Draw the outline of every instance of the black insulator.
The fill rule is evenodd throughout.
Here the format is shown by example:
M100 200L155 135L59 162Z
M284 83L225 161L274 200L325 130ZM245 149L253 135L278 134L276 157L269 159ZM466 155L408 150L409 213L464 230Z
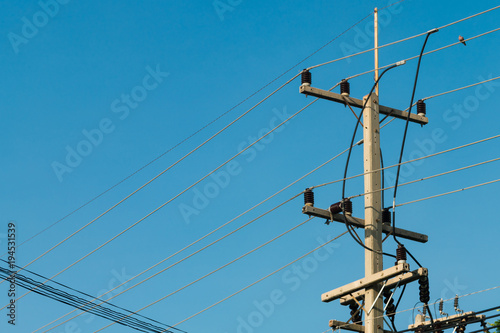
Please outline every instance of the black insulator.
M454 307L455 311L459 312L458 311L459 309L458 307L459 303L459 299L457 294L454 299Z
M331 205L329 209L332 214L337 214L343 212L341 211L345 211L346 215L352 215L352 201L349 199L344 199L344 206L341 201Z
M314 206L314 193L311 189L307 188L306 189L304 192L304 204L307 206Z
M345 96L349 96L350 94L350 83L345 79L343 79L340 84L340 88L341 94Z
M419 286L419 290L420 302L427 304L430 300L429 281L427 276L423 276L418 279Z
M384 208L382 211L382 222L385 224L390 225L391 223L391 213L389 209L390 208Z
M346 214L348 215L352 215L352 210L353 212L352 205L352 201L349 199L345 199L344 202L344 209Z
M422 100L418 100L417 103L417 114L423 116L427 115L426 114L426 105L424 101Z
M407 257L406 254L406 250L404 246L405 245L399 244L397 249L396 252L397 262L402 261L400 260L406 261Z
M444 307L444 303L442 298L439 303L439 309L440 313L443 313Z
M394 299L391 297L392 293L390 290L386 289L383 294L384 298L384 304L386 304L386 313L388 317L392 320L395 314L396 308L394 304Z
M312 82L312 76L308 69L304 69L301 74L301 82L303 86L305 84L310 86Z
M351 309L350 314L352 318L352 322L354 323L362 321L361 320L361 311L358 311L359 306L356 304L353 303L349 305L350 311Z

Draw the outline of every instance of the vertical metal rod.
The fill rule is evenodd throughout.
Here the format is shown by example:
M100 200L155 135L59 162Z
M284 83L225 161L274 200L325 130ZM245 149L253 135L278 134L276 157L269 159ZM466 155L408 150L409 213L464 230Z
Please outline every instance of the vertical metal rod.
M380 169L380 141L379 110L378 95L372 94L366 104L366 107L363 113L364 135L364 170L365 174L364 178L365 190L365 243L366 247L373 250L365 250L365 276L367 277L383 270L382 245L381 196L381 175L380 171L374 172L372 171ZM373 305L373 310L365 314L365 333L383 333L383 300L377 297L381 290L381 283L366 289L365 298L365 304Z
M374 55L375 75L374 79L376 82L379 76L379 66L378 51L379 53L378 46L378 10L376 7L374 10ZM377 83L376 89L375 91L377 96L379 96L379 87Z

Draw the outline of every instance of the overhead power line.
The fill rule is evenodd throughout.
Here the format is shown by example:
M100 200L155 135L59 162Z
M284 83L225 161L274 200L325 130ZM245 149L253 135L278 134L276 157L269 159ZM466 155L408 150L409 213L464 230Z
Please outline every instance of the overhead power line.
M490 137L476 141L439 152L428 155L410 160L400 163L402 165L425 159L443 154L447 153L481 143L491 140L495 139L500 138L500 135L497 135ZM348 180L360 177L370 173L368 172L348 177L325 183L313 186L311 189L317 188L329 185L340 182L344 180ZM398 166L400 164L396 164L389 166L372 171L372 173L391 168Z
M341 234L317 247L303 255L289 263L285 265L245 287L230 295L219 301L200 311L181 321L173 326L177 326L204 312L217 305L231 298L249 288L264 280L300 260L307 256L326 245L336 240L341 237L347 233L347 230ZM115 323L112 323L108 325L99 329L94 332L99 332ZM154 302L136 311L136 313L141 311L153 304Z
M423 53L423 57L430 54L441 51L450 47L461 44L460 40L459 42L455 42L439 48ZM465 41L468 41L476 39L498 31L500 30L500 28L497 28L486 32L466 39ZM348 80L362 76L371 73L375 71L375 69L373 69L364 72L347 77L346 80ZM417 56L413 56L409 58L404 59L404 61L410 61L415 59L419 57L418 54ZM393 64L389 64L389 65L382 66L377 69L379 70L384 69L391 66Z
M290 120L299 114L317 101L318 101L318 97L311 102L289 117L262 136L256 140L248 146L226 161L197 181L149 213L145 216L134 223L111 238L99 246L59 272L51 277L51 279L57 276L75 265L97 251L135 226L161 209L199 183L205 179L241 154L247 150ZM31 292L28 292L16 299L16 301L24 297ZM340 83L335 85L329 90L332 90ZM7 308L8 304L3 307L0 310Z
M475 185L467 187L452 191L440 194L427 197L403 203L396 205L396 207L398 207L418 202L443 196L463 191L479 187L486 185L492 184L500 181L500 179L495 179L497 180L494 180Z
M140 276L187 249L224 227L238 219L261 205L298 182L336 159L348 151L346 148L345 150L331 158L325 162L304 175L293 182L249 209L230 220L188 245L165 258L147 269L132 277L106 292L98 297L102 297L116 289L117 289ZM215 244L226 237L256 221L281 206L297 197L303 193L303 191L296 195L270 210L247 223L232 232L231 232L211 243L189 256L175 263L174 266L191 256ZM76 311L77 310L72 310L72 311L58 318L34 331L35 332L58 321ZM362 140L357 143L357 145L361 145ZM169 268L173 266L172 264Z
M316 54L330 44L351 30L372 15L371 11L370 13L336 36L294 65L257 90L253 93L217 117L203 126L199 129L176 144L163 153L141 167L121 180L86 202L61 218L22 242L16 247L19 247L35 238L80 210L99 198L116 187L144 169L158 160L165 155L178 147L217 121L269 86L295 68ZM387 8L406 0L401 0L383 8ZM292 80L299 76L298 74L292 78ZM8 253L4 253L1 257L5 256Z
M315 217L310 217L310 218L286 231L268 241L238 257L212 271L193 281L174 291L149 304L147 307L151 306L187 288L211 275L236 262L242 259L252 253L271 243L294 230L312 220ZM48 330L43 332L45 333L81 315L82 314L78 314L62 322ZM139 285L148 280L149 278L145 280L131 287L130 287L116 295L112 296L110 299L122 294ZM152 276L152 277L160 273L160 272Z
M376 50L372 48L360 52L339 58L329 61L316 65L306 68L309 70L323 66L356 56ZM443 29L455 24L459 23L464 21L484 14L497 9L500 8L500 6L497 6L481 12L461 19L437 28L439 29ZM427 32L423 32L416 35L399 40L377 47L380 49L393 45L413 39L427 34ZM384 68L383 66L378 69ZM470 40L470 38L466 40Z
M500 160L500 158L494 158L496 159L492 159L471 165L468 166L455 169L445 172L426 177L418 179L404 183L398 185L399 187L415 183L422 181L427 180L446 175L456 172L465 170L486 164ZM348 197L350 199L378 192L387 190L393 188L394 188L394 186L390 186L390 187L383 188L377 191L368 192Z
M142 332L165 332L163 331L173 332L169 329L179 330L167 325L160 323L163 327L151 323L152 320L145 321L134 317L132 311L126 310L128 314L99 305L98 306L93 303L94 307L90 308L87 300L56 288L46 285L41 286L39 282L22 274L15 274L14 279L10 280L13 272L0 266L0 277L8 281L12 281L17 285L28 290L32 290L41 295L101 317ZM102 302L101 304L106 303L116 308L120 308L108 302ZM153 322L159 323L157 320ZM40 287L35 290L35 287Z

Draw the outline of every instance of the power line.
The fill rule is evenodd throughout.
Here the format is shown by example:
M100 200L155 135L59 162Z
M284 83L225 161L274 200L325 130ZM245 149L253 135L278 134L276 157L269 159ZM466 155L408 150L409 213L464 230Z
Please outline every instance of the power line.
M500 158L496 158L489 160L485 161L464 167L459 168L445 172L426 177L425 177L404 183L398 185L399 187L407 185L434 178L450 174L456 172L465 170L500 160ZM387 190L393 188L394 188L394 186L390 186L390 187L383 188L379 190L363 193L356 195L348 197L350 199L378 192Z
M28 242L67 218L91 203L97 199L133 176L161 158L162 157L202 131L208 127L257 94L298 66L349 31L372 15L370 12L369 14L333 38L297 63L297 64L291 67L247 97L237 104L214 119L173 146L166 151L155 158L129 175L107 189L88 201L37 233L21 243L16 247L19 247ZM401 0L383 8L389 7L406 0ZM4 253L1 257L5 256L8 253ZM292 80L298 76L298 73Z
M310 217L310 218L286 231L277 236L270 240L251 250L214 270L191 282L176 290L147 305L144 309L164 300L169 297L187 288L209 276L217 272L241 259L265 246L287 234L292 231L308 222L315 217ZM57 327L81 315L82 314L78 314L62 322L48 330L44 332L44 333ZM111 299L141 284L149 279L149 278L129 288L110 298ZM152 277L160 273L160 272L152 276Z
M312 66L307 68L309 70L330 64L335 62L366 53L370 52L375 50L375 47L370 49L366 50L350 55L335 59L327 62ZM478 16L500 8L500 6L497 6L484 11L467 17L440 27L437 29L443 29L455 24L459 23L464 21ZM427 32L423 32L416 35L392 42L378 47L379 49L393 45L413 39L427 34ZM384 68L383 66L378 69ZM466 40L473 39L470 38ZM461 43L459 42L454 44Z
M400 204L396 205L396 207L398 207L418 202L443 196L471 189L495 183L500 181L500 179L495 179L497 180L494 180L475 185L456 190L436 195L430 196L428 197L415 200Z
M289 117L252 143L222 164L188 187L169 200L158 207L139 220L134 223L116 235L73 263L51 277L51 279L57 276L78 263L103 247L135 226L147 218L155 213L159 210L202 181L208 177L219 169L250 148L254 145L277 129L296 116L304 110L320 99L318 97L311 102ZM22 298L31 292L28 292L16 299L16 301ZM332 90L340 83L338 83L329 89ZM8 306L8 304L3 307L0 310L2 310Z
M155 213L159 210L202 181L218 170L225 165L250 148L254 145L277 129L296 116L300 113L318 100L317 98L311 102L301 109L289 117L252 143L247 147L239 152L235 155L222 164L188 187L169 200L158 207L149 213L145 216L134 223L111 238L90 252L62 270L53 276L52 275L51 279L57 276L78 263L103 247L135 226L147 218ZM16 301L22 298L31 292L28 292L16 299ZM43 255L37 258L27 265L22 268L26 267L43 256ZM4 309L8 304L3 307L0 310ZM61 244L62 242L58 243Z
M500 135L496 135L491 137L490 137L476 141L449 149L421 157L410 160L400 163L402 165L425 159L443 154L468 147L477 144L489 141L500 137ZM340 182L344 180L348 180L363 176L371 172L368 172L352 176L321 184L309 188L313 189L329 185ZM372 173L391 168L395 167L399 164L395 164L387 167L371 171Z
M495 290L500 288L500 286L497 286L493 287L481 290L458 296L459 299L462 298L478 294ZM413 310L421 308L424 306L415 306L415 307L395 312L394 314L398 314L410 311L415 311ZM454 301L455 297L447 299L442 301L445 302ZM402 333L407 332L412 330L410 329L406 329L408 330L399 331L396 333ZM336 328L343 328L348 326L350 324L347 324L339 326ZM429 306L439 303L439 301L432 303L429 304ZM387 316L386 314L376 318L388 317ZM321 333L331 332L331 329L328 330Z
M426 97L421 100L426 100L444 95L458 91L465 89L482 84L488 82L500 79L500 76L497 76L497 77L485 80L472 84L466 86L441 93L427 97Z
M130 327L143 332L162 332L166 330L170 333L171 326L160 323L163 327L158 326L146 321L131 317L133 314L130 310L125 310L131 314L126 316L124 313L107 308L100 305L94 307L90 309L86 305L88 302L84 299L69 293L47 285L40 286L41 283L21 274L11 274L10 270L0 267L0 277L12 282L21 287L30 290L32 290L41 295L82 310L112 321L120 323L122 325ZM41 287L35 291L34 286ZM9 278L13 277L13 281ZM105 303L111 304L107 302L101 302Z
M424 56L437 52L438 52L453 46L461 44L460 40L459 42L455 42L436 49L423 53L423 57ZM485 36L492 33L500 30L500 28L497 28L486 32L469 38L464 41L469 41L477 38ZM346 80L348 80L361 76L371 73L375 71L375 69L373 69L364 72L347 77ZM415 59L419 57L418 54L417 56L413 56L409 58L404 59L404 61L410 61ZM389 65L382 66L377 69L381 70L379 69L384 69L391 66L393 64L389 64Z
M282 267L263 277L247 286L228 296L221 300L198 312L185 319L174 325L177 326L194 317L221 303L227 300L249 288L258 283L273 275L289 266L302 259L308 255L321 248L329 243L334 241L341 237L347 233L347 230L341 234L310 251ZM152 303L136 311L136 313L141 311L155 303ZM115 323L110 324L94 332L98 332L114 324Z
M256 208L306 177L313 173L342 155L349 150L345 148L345 150L331 158L293 182L272 195L251 208L225 223L193 242L157 263L147 269L125 281L98 297L102 297L116 289L156 267L171 258L180 253L204 239L239 218ZM189 256L189 257L213 245L226 237L261 218L281 206L302 194L304 192L301 192L270 210L240 227L232 232L218 239ZM35 332L58 321L68 315L69 315L77 310L74 310L39 328ZM187 259L187 257L177 262L173 265L169 266L169 268ZM362 140L356 144L362 144Z

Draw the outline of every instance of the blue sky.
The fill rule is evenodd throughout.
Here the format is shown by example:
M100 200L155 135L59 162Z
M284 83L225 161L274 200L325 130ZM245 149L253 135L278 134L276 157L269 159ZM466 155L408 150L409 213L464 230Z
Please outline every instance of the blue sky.
M6 252L8 223L15 220L17 242L23 242L129 176L134 175L16 250L16 264L25 265L159 174L305 68L373 47L371 16L302 63L298 63L378 7L383 8L393 1L294 1L280 2L235 0L178 2L68 1L44 0L0 3L3 18L0 27L2 90L1 152L3 159L0 235L0 252ZM95 253L54 279L96 296L172 254L250 208L347 148L356 122L349 109L333 102L318 101L259 143ZM280 330L325 332L330 319L347 320L349 311L337 303L321 303L320 294L364 276L364 250L346 235L328 247L178 326L187 332L270 332ZM500 187L499 183L397 208L398 227L429 234L428 244L404 243L429 271L432 301L498 286L496 197ZM296 79L218 136L78 234L28 267L38 273L51 277L183 191L314 99L299 94L300 79ZM345 231L344 225L315 219L241 260L140 313L173 325L235 292ZM497 111L500 86L498 81L428 100L428 126L410 125L404 159L425 155L497 135L500 116ZM168 294L304 221L300 196L206 250L111 301L134 311ZM498 76L499 31L423 57L416 95L416 100ZM428 31L498 5L496 1L471 2L408 0L380 12L380 45ZM140 281L269 210L310 186L342 178L346 155L342 156L216 233L144 275ZM402 167L402 181L409 181L499 157L497 139ZM498 161L482 166L399 188L397 202L401 203L498 179ZM1 332L31 332L73 309L33 293L18 302L15 328L1 315ZM380 103L404 110L409 104L416 65L415 59L387 73L380 84ZM499 10L444 28L429 38L427 51L498 28ZM312 70L313 86L327 90L342 79L374 68L372 52ZM405 122L396 120L382 130L381 142L386 166L397 163ZM418 55L424 36L380 50L380 66ZM108 324L106 320L84 315L52 332L92 332ZM461 299L463 310L477 310L498 305L499 291L495 290ZM316 206L324 208L341 199L341 183L316 189ZM373 85L373 73L351 80L351 96L361 98ZM419 299L416 283L409 285L398 310L411 309ZM354 147L348 175L362 173L362 148ZM361 178L347 182L347 196L363 192ZM410 310L395 317L399 330L412 323ZM0 285L1 306L9 302L7 283ZM353 199L355 216L363 217L362 198ZM391 238L384 245L384 250L394 254L396 246ZM286 71L289 71L250 99L245 99ZM114 324L107 332L133 331ZM393 259L386 257L384 267L391 267ZM386 202L392 202L392 191L386 192ZM453 313L450 301L444 311ZM215 119L214 123L189 137Z

